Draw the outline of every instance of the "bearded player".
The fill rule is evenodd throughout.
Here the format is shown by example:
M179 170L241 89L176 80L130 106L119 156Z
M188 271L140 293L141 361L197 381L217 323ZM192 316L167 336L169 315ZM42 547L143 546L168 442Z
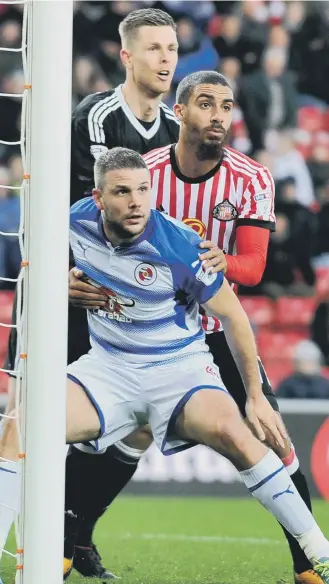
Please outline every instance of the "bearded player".
M222 250L221 268L232 285L254 286L261 280L265 266L270 233L275 228L273 179L268 170L248 157L224 145L232 121L233 93L226 79L217 72L199 72L186 77L178 87L174 111L181 124L178 143L155 150L144 156L152 175L153 206L188 224ZM218 320L204 314L203 319L209 347L225 384L233 396L243 416L245 416L246 392ZM307 485L292 444L288 438L284 448L272 443L272 447L280 457L307 506L311 509L311 501ZM294 580L296 584L320 584L321 579L313 570L311 565L295 540L284 530L292 554L294 566ZM263 391L274 410L280 415L278 404L260 360L259 367L263 383ZM218 250L212 250L201 256L207 268L218 263ZM78 290L79 284L74 281L71 293L79 302L85 292ZM129 446L133 449L135 444L133 438Z

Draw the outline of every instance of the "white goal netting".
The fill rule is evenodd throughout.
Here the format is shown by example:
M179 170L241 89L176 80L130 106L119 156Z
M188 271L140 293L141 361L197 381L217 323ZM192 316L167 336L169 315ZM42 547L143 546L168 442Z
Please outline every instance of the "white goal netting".
M26 252L27 239L23 237L25 209L29 198L29 180L30 176L26 151L26 134L28 130L28 112L31 93L31 81L27 53L27 41L29 14L32 3L28 0L22 2L6 1L0 2L5 5L20 4L23 8L23 19L21 39L21 48L0 47L0 52L21 53L24 78L24 88L21 94L0 93L0 104L2 98L9 98L21 101L20 131L20 140L11 142L0 139L0 143L8 148L19 146L22 163L22 171L21 184L17 186L0 185L0 187L15 191L19 190L20 204L20 216L18 232L0 232L1 237L18 238L21 257L21 267L17 279L0 277L0 281L7 281L16 283L17 306L16 311L16 324L4 322L0 322L0 327L11 328L16 328L17 336L17 348L14 371L12 373L16 378L15 409L4 414L0 414L0 418L14 419L17 430L19 446L19 456L20 476L23 477L23 469L25 454L22 428L18 415L18 405L22 400L22 391L25 377L24 373L26 354L24 346L24 304L22 295L24 276L28 264ZM19 584L22 580L22 556L23 552L22 543L22 531L18 515L15 517L15 525L16 553L5 549L1 550L4 555L13 557L16 561L16 583ZM2 367L0 371L6 373L11 373ZM0 458L0 464L7 460Z

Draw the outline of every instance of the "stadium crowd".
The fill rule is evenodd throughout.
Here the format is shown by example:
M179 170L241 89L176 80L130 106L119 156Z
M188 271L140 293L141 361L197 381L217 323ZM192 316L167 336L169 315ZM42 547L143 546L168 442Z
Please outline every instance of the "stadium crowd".
M314 363L312 371L315 381L297 392L280 386L281 397L329 397L329 382L324 382L320 373L322 364L329 365L329 85L323 81L329 77L329 2L271 1L255 0L251 1L201 2L171 0L161 1L75 1L74 21L73 107L87 95L112 88L124 81L125 72L119 57L120 47L118 25L127 14L137 8L152 6L169 12L176 20L179 45L179 60L171 92L165 96L165 102L171 107L175 101L175 89L182 78L194 71L216 69L227 77L236 97L230 143L233 147L265 164L272 173L276 184L276 204L277 226L270 243L267 266L262 281L257 287L241 289L243 301L257 331L260 350L266 355L268 372L274 376L273 382L276 386L295 363L296 371L293 376L306 374L298 370L298 364L309 357ZM16 232L19 224L19 188L22 172L19 146L0 145L0 232ZM24 86L21 54L17 52L2 53L0 68L0 93L21 94ZM22 6L0 5L0 47L17 48L21 46ZM0 140L16 143L20 138L21 99L14 97L0 97ZM15 278L21 263L17 239L0 235L0 277ZM277 358L282 357L282 342L288 349L278 376ZM0 290L15 287L10 281L0 281ZM310 335L317 344L311 347L311 341L304 342Z

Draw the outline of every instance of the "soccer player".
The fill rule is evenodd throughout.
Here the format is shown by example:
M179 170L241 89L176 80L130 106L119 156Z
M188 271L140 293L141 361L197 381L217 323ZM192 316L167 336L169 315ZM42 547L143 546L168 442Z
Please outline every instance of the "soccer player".
M156 148L172 143L178 139L179 123L170 109L161 101L163 94L169 90L177 62L178 47L175 24L172 18L162 10L148 8L131 12L121 23L119 29L122 42L121 59L126 71L126 82L112 90L91 95L84 99L73 112L72 124L71 177L71 204L93 188L93 167L95 159L104 151L115 146L125 146L143 154ZM64 570L67 575L72 568L72 542L76 543L74 561L74 567L84 576L108 578L112 576L102 565L100 557L92 541L92 532L96 521L110 501L122 490L136 470L139 456L149 442L149 436L140 432L141 451L126 449L124 445L114 446L104 452L103 456L93 457L72 447L67 459L66 474L66 509L77 512L81 509L81 524L77 525L76 517L69 513L66 518L66 529ZM68 363L73 362L90 349L89 337L85 310L71 305L69 309L68 350ZM16 352L16 330L12 329L6 368L13 371ZM14 408L14 378L9 381L10 393L8 412ZM76 492L75 475L84 473L84 479ZM97 490L97 498L89 495ZM3 523L4 534L8 530ZM13 318L17 313L14 306Z
M274 515L298 541L324 582L329 584L329 544L292 483L289 474L276 454L255 437L240 415L237 405L226 389L206 344L199 311L199 304L209 313L221 319L229 346L239 368L247 395L246 411L248 420L256 435L262 438L264 428L274 443L283 446L286 435L283 424L262 393L255 342L249 321L240 303L221 272L214 274L204 268L199 257L199 236L187 226L157 211L151 211L151 186L150 173L143 158L137 153L123 148L115 148L102 154L95 163L95 184L94 195L76 203L71 209L71 244L76 264L92 282L106 290L108 304L102 310L88 310L88 322L92 349L68 367L67 404L67 443L91 442L96 450L117 442L145 423L149 423L157 445L163 454L169 455L200 443L204 444L231 460L251 494ZM0 455L6 457L7 453L3 443Z
M269 236L275 225L273 180L268 170L244 155L223 145L232 121L233 93L225 78L216 72L200 72L187 77L181 82L177 90L177 103L174 110L181 123L178 143L149 153L144 156L152 175L152 207L158 208L193 227L202 235L222 249L221 267L230 283L252 286L257 284L261 279L265 266ZM238 405L241 413L245 417L246 391L218 320L204 314L203 325L207 333L206 340L226 386ZM291 443L288 438L283 449L272 442L272 446L286 467L295 486L311 510L311 501L305 478L300 469L298 459ZM284 529L293 557L295 582L300 584L317 584L320 579L298 544ZM279 417L278 404L260 360L259 366L263 384L263 391L272 407ZM208 262L207 267L212 267L211 251L201 259ZM81 295L78 290L72 290L71 294Z

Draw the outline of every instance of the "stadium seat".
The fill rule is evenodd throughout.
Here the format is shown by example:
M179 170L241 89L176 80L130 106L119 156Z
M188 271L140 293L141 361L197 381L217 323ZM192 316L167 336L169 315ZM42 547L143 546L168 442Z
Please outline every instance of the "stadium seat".
M270 326L274 322L275 312L274 305L273 301L268 298L264 297L251 297L247 296L245 297L241 296L240 300L243 307L252 322L257 326Z
M306 298L299 298L283 297L278 299L276 305L276 325L279 327L307 327L311 323L316 307L316 301L314 297Z
M267 376L271 384L274 391L276 390L280 382L285 378L292 373L292 369L293 371L291 360L264 360L263 364L265 368Z
M325 119L322 110L316 107L312 106L306 106L298 109L298 127L301 129L306 130L312 133L323 130L324 124Z
M257 342L260 356L264 361L271 360L291 360L293 357L296 345L302 340L309 338L308 330L302 331L284 331L260 330L257 336Z
M12 315L12 310L14 295L14 293L10 291L1 291L0 294L0 323L10 324Z

